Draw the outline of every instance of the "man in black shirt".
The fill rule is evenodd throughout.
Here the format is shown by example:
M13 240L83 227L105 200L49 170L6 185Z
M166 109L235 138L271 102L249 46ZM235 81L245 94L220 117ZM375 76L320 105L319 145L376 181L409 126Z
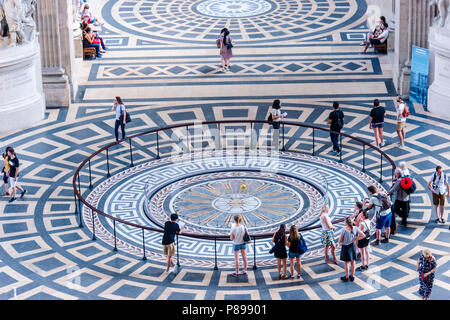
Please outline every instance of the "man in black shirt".
M170 218L172 221L167 221L164 226L164 233L162 238L162 242L164 254L167 256L167 267L166 272L176 272L176 267L172 260L172 256L174 256L175 252L175 234L181 234L183 227L180 228L179 224L175 222L179 219L177 214L172 214Z
M373 129L374 133L376 146L380 148L385 146L385 142L383 136L383 128L385 116L386 111L384 107L380 105L379 99L375 99L374 102L374 106L370 113L369 126L370 129Z
M344 123L344 113L340 110L339 109L339 103L334 101L333 105L334 111L330 113L329 117L328 124L330 124L330 130L337 132L340 132L343 127ZM339 134L337 133L330 132L330 137L333 144L333 151L339 156L341 151L339 145Z
M21 187L18 183L19 169L19 160L16 155L14 150L12 147L8 147L7 150L8 157L9 161L9 179L8 179L10 186L12 189L11 198L8 202L10 203L15 201L16 199L16 188L20 190L21 190L21 198L26 192L26 190Z

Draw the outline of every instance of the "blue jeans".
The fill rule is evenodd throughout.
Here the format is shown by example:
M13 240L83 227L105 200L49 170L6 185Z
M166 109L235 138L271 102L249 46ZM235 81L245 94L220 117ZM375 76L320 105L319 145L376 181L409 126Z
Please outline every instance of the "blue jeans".
M115 133L116 141L120 140L118 138L118 130L119 126L121 127L122 137L123 140L125 137L125 125L122 121L118 120L116 120L115 123Z
M333 144L333 150L337 152L340 152L339 143L339 134L337 134L330 132L330 137Z

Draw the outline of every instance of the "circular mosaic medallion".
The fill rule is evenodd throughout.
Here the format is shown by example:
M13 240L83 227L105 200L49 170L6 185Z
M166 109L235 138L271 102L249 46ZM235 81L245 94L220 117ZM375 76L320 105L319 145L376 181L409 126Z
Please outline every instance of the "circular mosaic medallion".
M103 10L104 19L112 26L128 34L157 41L181 43L185 46L199 44L214 46L222 28L227 27L230 31L231 37L238 45L309 38L317 36L323 37L332 33L342 27L353 23L363 17L367 5L365 1L359 0L304 0L300 1L284 0L208 0L174 1L156 0L152 1L132 0L109 0Z
M228 18L245 17L254 16L266 13L272 9L272 4L266 1L262 0L207 0L197 4L197 6L193 9L202 14L209 16L224 18Z

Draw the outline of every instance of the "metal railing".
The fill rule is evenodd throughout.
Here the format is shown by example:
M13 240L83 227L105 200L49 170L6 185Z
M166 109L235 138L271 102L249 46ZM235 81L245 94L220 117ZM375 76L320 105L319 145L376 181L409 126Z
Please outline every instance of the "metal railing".
M161 128L157 128L129 136L124 139L109 144L92 154L81 163L75 172L72 181L72 185L74 190L75 214L79 216L79 227L83 228L82 205L88 208L91 215L92 225L92 239L96 240L95 218L97 214L113 221L114 251L117 251L117 243L116 224L119 223L138 228L142 230L142 242L143 260L147 260L145 245L145 231L163 232L163 230L133 223L110 215L93 206L82 196L83 192L80 176L83 169L87 171L86 192L94 187L91 162L96 157L100 157L104 152L107 158L100 161L106 161L106 177L111 177L110 158L110 148L129 142L129 167L133 167L135 163L133 156L133 141L145 136L154 135L155 141L153 145L156 149L152 159L141 160L146 162L150 160L160 159L164 153L161 149L160 135L181 128L185 129L185 136L176 135L176 141L168 141L183 147L183 152L191 153L195 152L195 144L200 138L201 144L199 149L203 152L203 146L205 137L203 127L207 126L210 133L215 126L218 133L214 142L216 148L223 150L223 137L221 129L225 124L244 125L250 125L249 148L261 149L258 143L262 131L264 126L270 126L270 122L263 120L226 120L182 124ZM292 122L280 122L281 136L281 151L299 152L295 150L289 150L292 141L298 141L300 137L286 135L287 128L304 128L312 131L311 155L316 156L318 153L316 149L317 132L334 133L340 136L339 142L341 151L338 162L343 163L342 151L346 148L350 149L355 148L354 144L344 144L342 139L347 139L353 143L362 146L362 155L361 172L367 172L366 160L368 147L379 154L379 170L378 179L379 183L383 183L383 160L391 166L393 176L395 165L391 158L379 148L361 139L345 133L332 131L327 128ZM215 255L215 270L217 270L217 241L229 240L229 235L211 235L182 233L186 237L214 241ZM256 269L256 240L272 237L272 234L251 234L254 255L253 268ZM199 126L202 128L200 137L191 134L189 130ZM179 259L179 239L178 234L176 238L177 254L177 265L180 266ZM320 225L298 229L301 232L320 228ZM343 222L345 218L332 221L333 224ZM302 141L308 143L310 139L303 137ZM134 149L143 150L142 146L136 146ZM186 139L185 143L180 140ZM243 138L247 140L247 135Z

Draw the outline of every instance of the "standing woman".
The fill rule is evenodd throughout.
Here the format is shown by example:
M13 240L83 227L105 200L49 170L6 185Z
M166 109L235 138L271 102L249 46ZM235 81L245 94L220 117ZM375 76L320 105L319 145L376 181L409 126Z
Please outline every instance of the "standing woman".
M424 249L418 261L419 280L420 282L419 294L422 298L422 300L429 300L434 280L435 273L437 268L437 264L435 259L432 255L430 249Z
M272 117L272 124L274 131L273 133L272 148L275 147L277 150L279 147L279 136L280 122L283 118L287 116L287 113L281 113L281 104L280 100L277 99L273 102L271 115Z
M122 137L122 139L125 139L125 135L126 115L126 109L123 103L121 98L119 96L115 97L114 104L111 111L115 111L116 116L115 119L115 135L116 141L119 141L118 136L118 130L119 126L121 127Z
M294 258L296 259L297 265L297 277L299 280L301 271L300 246L300 235L298 231L297 226L293 225L290 228L290 230L288 240L289 253L290 265L290 274L289 278L292 278L294 274Z
M355 241L363 238L366 236L359 229L354 226L353 221L351 217L347 217L345 221L346 225L341 234L339 241L340 245L342 243L340 259L345 262L345 276L340 278L343 282L354 281L355 264L356 254ZM349 277L349 263L351 266L351 274Z
M233 224L230 233L230 238L233 242L233 249L235 257L235 272L231 275L238 278L239 274L239 252L240 250L243 262L243 270L242 274L245 275L247 274L247 268L246 249L247 247L244 241L244 235L246 230L245 227L241 224L242 220L241 216L237 215L234 218L235 224Z
M285 224L281 224L278 231L273 235L273 239L271 240L275 243L274 250L274 255L277 260L277 266L279 275L279 279L288 279L286 272L287 251L286 248L287 243L286 232L286 228ZM283 275L281 272L281 261L283 261Z
M374 133L376 146L380 148L385 146L385 144L383 136L383 127L384 123L385 115L386 112L384 107L379 105L381 104L380 103L378 99L374 99L374 106L370 113L369 128L373 129Z
M220 53L222 61L222 66L221 71L224 72L229 71L230 65L230 60L233 56L232 50L232 46L233 46L231 37L229 36L230 32L227 28L223 28L221 31L219 39L220 41Z
M328 258L328 249L331 248L331 251L335 264L338 264L339 261L337 260L335 252L336 247L335 244L334 230L335 228L332 224L331 220L328 214L329 209L328 205L323 205L320 219L322 230L321 242L325 247L325 262L328 263L331 261Z
M367 270L369 267L370 253L369 253L370 231L370 223L368 211L362 211L362 213L363 219L359 226L360 230L365 234L365 238L358 240L357 245L357 247L360 253L361 257L361 266L357 268L357 270L362 271Z

